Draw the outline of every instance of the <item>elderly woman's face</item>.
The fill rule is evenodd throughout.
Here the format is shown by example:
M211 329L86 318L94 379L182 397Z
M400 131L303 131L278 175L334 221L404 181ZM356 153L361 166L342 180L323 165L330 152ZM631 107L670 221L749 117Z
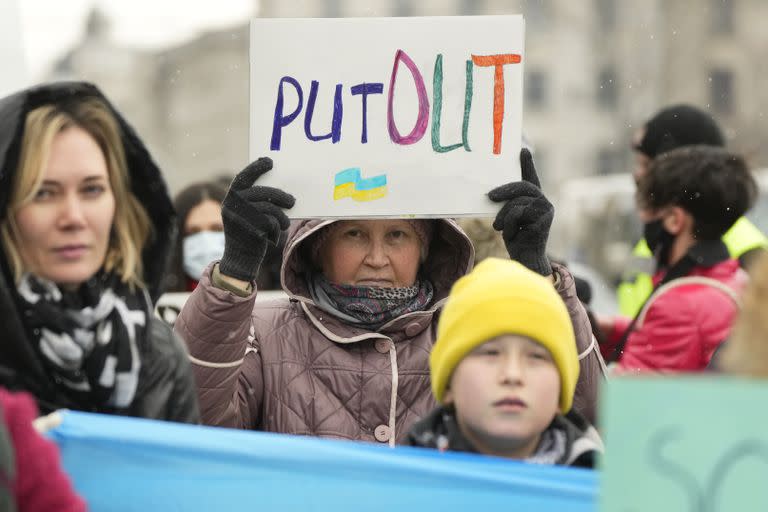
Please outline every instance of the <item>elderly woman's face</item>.
M328 280L338 284L377 287L401 287L412 286L415 282L420 262L420 239L410 223L404 220L368 220L342 221L330 227L331 231L320 252L322 270Z
M95 140L85 131L77 127L70 127L57 134L52 143L48 164L43 171L43 181L32 201L21 207L16 216L19 235L19 248L25 268L40 277L48 279L68 288L74 288L94 275L101 267L105 259L115 212L115 199L110 185L105 157Z

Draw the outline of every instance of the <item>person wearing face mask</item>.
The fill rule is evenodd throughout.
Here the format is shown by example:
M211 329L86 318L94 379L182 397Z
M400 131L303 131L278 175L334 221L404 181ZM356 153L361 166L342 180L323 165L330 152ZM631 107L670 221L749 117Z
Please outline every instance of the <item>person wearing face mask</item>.
M658 112L645 123L635 134L632 146L635 157L634 179L637 183L647 172L648 167L654 158L664 153L680 147L695 145L725 146L725 139L715 120L707 113L693 106L681 104L667 107ZM621 314L632 317L636 315L650 294L653 288L652 278L654 259L645 239L641 239L633 249L632 258L617 289L617 296ZM722 238L731 256L739 260L742 268L748 269L751 261L758 255L765 252L768 245L768 238L753 224L746 217L741 217L724 233Z
M224 251L224 236L221 212L221 204L226 194L226 189L217 182L201 182L190 185L177 194L174 200L174 207L177 213L177 225L179 240L174 250L173 259L166 285L167 290L171 292L190 292L195 288L206 266L212 261L220 259Z
M746 272L741 269L738 260L731 257L721 237L751 206L757 194L757 185L743 159L720 148L709 146L689 146L671 151L656 158L638 181L637 197L646 240L659 269L653 276L653 292L634 320L624 317L613 318L606 346L609 362L617 362L617 372L663 371L700 371L706 368L714 352L728 337L738 309L738 297L748 280Z

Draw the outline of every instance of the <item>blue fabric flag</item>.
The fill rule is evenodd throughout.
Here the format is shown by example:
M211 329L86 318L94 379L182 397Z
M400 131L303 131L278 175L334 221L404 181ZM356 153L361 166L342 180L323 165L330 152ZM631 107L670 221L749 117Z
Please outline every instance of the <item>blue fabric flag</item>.
M381 445L169 423L149 420L65 411L62 424L47 434L60 446L64 466L79 493L87 499L91 511L132 512L297 510L333 511L454 510L474 507L478 510L596 511L597 476L591 471L571 468L539 466L490 457L406 447L389 448Z

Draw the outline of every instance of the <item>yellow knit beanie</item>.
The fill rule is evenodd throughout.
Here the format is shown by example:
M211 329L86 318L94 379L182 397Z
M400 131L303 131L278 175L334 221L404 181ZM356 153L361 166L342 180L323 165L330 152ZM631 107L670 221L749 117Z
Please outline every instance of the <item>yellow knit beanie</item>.
M438 402L442 402L444 392L456 366L472 349L500 335L511 334L526 336L545 346L551 354L561 377L560 411L564 414L571 409L575 388L579 373L579 364L573 327L566 307L550 280L531 271L515 261L487 257L471 273L461 278L455 283L439 320L437 338L430 356L432 390Z

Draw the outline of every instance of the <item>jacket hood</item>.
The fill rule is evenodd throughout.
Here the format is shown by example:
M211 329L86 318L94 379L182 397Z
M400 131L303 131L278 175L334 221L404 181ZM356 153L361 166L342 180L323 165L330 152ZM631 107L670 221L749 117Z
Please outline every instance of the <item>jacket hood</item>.
M471 242L455 221L448 219L434 219L435 228L426 261L422 263L420 272L423 277L430 280L434 287L434 295L433 304L440 302L447 297L454 282L471 270L474 263L474 249ZM340 221L311 219L293 221L289 229L284 251L281 272L281 284L284 291L293 299L309 303L313 303L306 284L306 274L317 270L311 268L312 263L309 259L308 243L316 233L327 226Z
M83 82L59 82L32 87L0 99L0 220L5 217L13 178L17 170L26 117L30 111L41 106L51 104L65 108L68 103L90 98L100 99L113 114L119 126L125 151L131 190L146 210L154 229L142 253L144 273L143 277L153 302L162 294L161 282L176 234L174 209L159 168L134 130L94 84ZM7 281L10 277L6 269L4 277Z

